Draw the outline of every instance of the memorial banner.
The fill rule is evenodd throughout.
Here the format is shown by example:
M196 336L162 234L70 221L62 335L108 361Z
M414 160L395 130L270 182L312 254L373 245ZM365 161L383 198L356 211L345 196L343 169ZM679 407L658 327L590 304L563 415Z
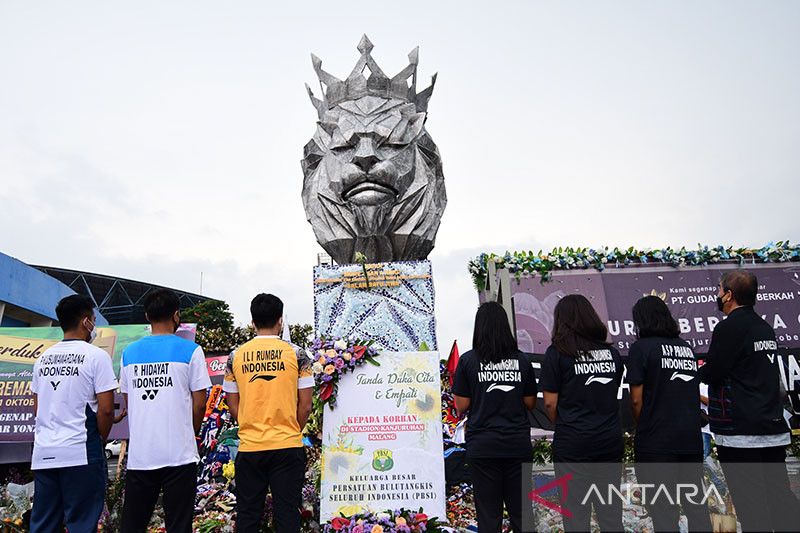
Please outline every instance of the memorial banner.
M788 420L793 433L800 434L800 365L798 361L800 358L800 349L781 349L779 352L779 358L778 362L782 380L786 394L785 403L784 407L788 414Z
M445 510L446 500L440 404L439 352L382 352L378 359L380 367L365 365L341 380L335 409L325 408L323 417L323 448L321 482L321 520L325 522L341 514L348 516L367 510L374 512L404 508L417 510L421 507L428 516L446 519Z
M603 272L579 270L553 272L552 280L541 284L540 278L524 278L518 283L512 280L511 285L519 346L525 352L543 354L550 342L554 308L559 299L567 294L580 293L589 298L601 318L607 323L610 339L624 356L635 339L634 327L631 310L636 301L646 295L656 295L666 302L681 329L681 336L700 354L706 353L714 327L723 317L716 307L717 286L724 271L740 268L735 264L720 264L703 267L674 268L669 266L643 265L617 269L609 268ZM800 348L800 265L786 263L746 265L758 277L759 285L758 300L755 308L775 330L779 346L787 348Z
M533 354L532 361L538 379L543 354L550 343L553 325L553 311L559 299L568 294L580 293L588 298L608 328L610 341L625 357L636 338L631 308L642 296L651 295L663 298L679 325L682 338L688 342L701 359L707 352L714 326L724 319L716 304L719 280L725 271L739 268L738 264L717 264L704 267L677 268L661 265L640 265L617 269L609 268L602 273L592 270L556 271L551 280L543 283L540 278L524 278L510 283L513 301L517 338L521 350ZM797 358L800 353L800 265L787 263L746 265L758 277L759 286L755 309L775 330L778 345L782 348L780 370L784 385L788 393L787 414L791 414L791 426L795 432L800 432L800 371ZM617 396L623 403L622 415L625 428L632 424L629 406L629 386L624 379ZM553 428L538 406L535 424L547 429Z

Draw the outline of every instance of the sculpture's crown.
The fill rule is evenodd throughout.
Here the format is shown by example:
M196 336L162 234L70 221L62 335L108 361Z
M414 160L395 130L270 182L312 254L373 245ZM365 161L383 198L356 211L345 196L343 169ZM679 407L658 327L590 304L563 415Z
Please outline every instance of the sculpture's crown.
M408 54L409 65L393 77L387 77L371 56L373 45L366 35L363 35L357 48L362 55L346 80L340 80L322 69L322 61L312 53L312 63L319 79L323 100L317 99L308 85L306 87L311 98L320 115L325 111L344 101L357 99L369 95L403 100L415 104L418 112L425 112L436 80L435 73L429 87L417 94L416 90L418 55L418 46ZM366 77L364 70L368 71Z

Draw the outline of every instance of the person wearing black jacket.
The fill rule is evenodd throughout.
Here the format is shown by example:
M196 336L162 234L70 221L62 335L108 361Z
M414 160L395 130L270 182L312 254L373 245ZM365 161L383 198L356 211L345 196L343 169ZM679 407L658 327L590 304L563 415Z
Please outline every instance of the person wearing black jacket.
M528 412L534 409L537 392L535 376L528 356L519 350L510 328L506 312L498 302L486 302L480 306L476 314L472 349L461 356L455 373L453 385L454 401L459 414L469 411L466 433L467 458L471 471L479 531L489 533L498 533L502 530L503 507L505 503L513 531L518 533L522 531L522 503L523 463L532 461L532 448Z
M757 278L751 273L740 269L725 273L720 282L717 302L719 309L728 317L715 326L705 365L700 368L701 381L709 384L709 422L717 444L718 454L743 531L800 531L800 516L797 500L791 491L785 465L785 450L790 441L790 432L783 413L776 337L773 328L754 311L758 286Z

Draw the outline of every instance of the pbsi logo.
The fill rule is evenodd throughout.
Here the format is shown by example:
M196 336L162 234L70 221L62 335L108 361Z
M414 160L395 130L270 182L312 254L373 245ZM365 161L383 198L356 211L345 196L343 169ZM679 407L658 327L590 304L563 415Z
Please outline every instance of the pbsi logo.
M384 472L392 469L394 465L392 451L387 449L378 449L374 451L372 465L373 469L380 472Z

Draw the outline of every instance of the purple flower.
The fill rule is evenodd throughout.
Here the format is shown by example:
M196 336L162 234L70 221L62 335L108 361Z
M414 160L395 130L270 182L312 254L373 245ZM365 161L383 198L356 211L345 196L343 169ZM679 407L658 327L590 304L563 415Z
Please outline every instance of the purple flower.
M345 365L344 359L338 358L334 361L334 365L336 368L337 369L341 370Z
M324 382L328 382L332 380L333 379L331 375L324 374L321 376L321 380Z

